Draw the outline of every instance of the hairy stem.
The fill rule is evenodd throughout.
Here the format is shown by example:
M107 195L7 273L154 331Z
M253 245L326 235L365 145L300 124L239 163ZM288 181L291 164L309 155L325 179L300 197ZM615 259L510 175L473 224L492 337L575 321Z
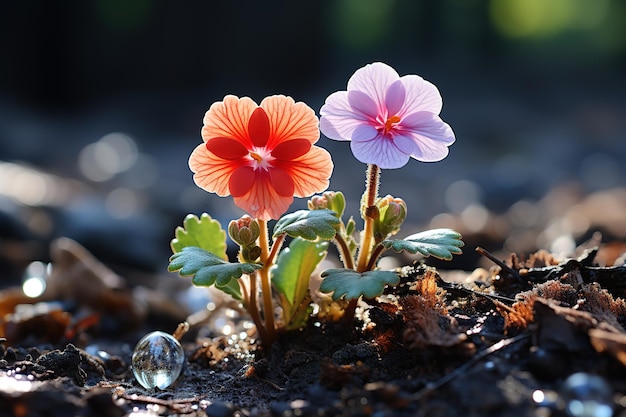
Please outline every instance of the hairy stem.
M385 248L382 244L378 244L374 249L372 252L368 263L366 269L368 271L374 270L375 266L376 268L376 263L378 259L383 252Z
M271 250L268 257L266 261L269 265L273 265L277 255L282 246L283 242L284 242L287 235L288 234L284 233L277 236L275 241L273 242Z
M354 261L351 255L350 250L346 241L340 234L335 234L335 241L336 245L339 250L341 259L343 263L345 268L350 269L354 269Z
M366 188L364 194L362 203L363 207L361 208L364 215L364 228L361 239L357 267L357 272L363 272L367 270L373 238L374 220L371 213L377 199L378 189L380 178L380 170L378 166L373 164L369 164L367 169L366 180Z
M262 268L258 271L260 276L261 282L262 301L264 314L266 334L266 339L264 341L268 347L274 341L275 337L274 310L272 300L271 284L270 279L269 270L272 264L270 256L268 229L266 220L258 220L260 228L259 245L261 249L261 255L260 259L263 264Z

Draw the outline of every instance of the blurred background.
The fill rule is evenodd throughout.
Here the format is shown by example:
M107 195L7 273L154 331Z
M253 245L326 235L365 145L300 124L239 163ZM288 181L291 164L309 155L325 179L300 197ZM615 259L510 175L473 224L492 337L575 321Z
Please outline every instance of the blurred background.
M204 111L226 94L247 95L258 101L269 94L287 94L319 111L328 93L344 89L352 72L370 62L383 60L402 74L417 73L438 86L445 101L442 116L455 130L457 141L444 161L430 165L413 161L400 170L383 171L381 193L404 198L410 208L404 235L429 227L452 227L464 233L467 249L454 266L471 270L478 260L473 250L478 244L496 252L528 252L540 247L567 254L599 230L607 241L626 238L626 141L626 3L616 0L407 0L211 1L109 0L74 1L27 0L3 3L0 18L0 254L7 279L30 261L48 257L47 242L62 235L78 240L104 262L157 272L165 271L173 231L187 213L207 212L225 224L243 213L227 200L197 189L187 165L189 154L199 142ZM348 213L356 216L366 168L352 157L348 144L321 138L319 145L332 151L336 165L330 189L344 191L349 199ZM305 207L305 201L296 201L294 208Z

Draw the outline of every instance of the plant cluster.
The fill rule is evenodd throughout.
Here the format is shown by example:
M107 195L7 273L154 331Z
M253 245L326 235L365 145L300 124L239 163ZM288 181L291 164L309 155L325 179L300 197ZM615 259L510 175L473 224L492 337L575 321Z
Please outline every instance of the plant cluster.
M170 271L191 277L196 286L213 286L240 301L254 322L262 344L268 346L275 340L278 331L296 329L305 325L313 310L308 280L327 253L330 242L336 244L343 266L323 271L320 291L332 295L333 300L345 299L344 317L351 319L358 301L372 299L382 294L386 286L398 285L400 279L398 272L378 269L376 264L385 251L405 252L449 260L463 245L460 234L450 229L429 230L399 239L391 239L400 229L407 215L407 204L400 198L378 195L381 170L402 168L411 158L424 162L434 162L445 158L455 138L453 131L440 117L442 102L438 89L431 83L416 75L399 76L394 69L384 63L372 63L356 71L348 81L347 90L330 94L320 111L320 120L306 104L281 95L267 97L258 105L248 97L228 96L212 105L205 115L201 143L192 153L188 162L196 184L206 191L233 198L235 204L248 214L229 223L226 232L217 221L205 213L200 216L188 215L171 243ZM357 159L367 165L366 182L360 209L363 227L360 233L353 217L344 220L346 201L341 191L326 191L334 166L329 152L315 145L320 138L320 131L330 139L350 142L351 151ZM310 197L307 209L285 214L295 197ZM228 259L226 233L239 248L236 263ZM268 222L274 222L270 236Z

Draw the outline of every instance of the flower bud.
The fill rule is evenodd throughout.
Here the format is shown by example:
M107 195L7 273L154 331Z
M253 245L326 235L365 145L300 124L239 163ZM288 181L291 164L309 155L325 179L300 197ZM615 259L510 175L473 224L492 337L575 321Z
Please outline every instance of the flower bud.
M311 210L315 210L326 209L331 210L335 212L337 217L340 218L343 214L346 206L344 194L340 192L328 191L320 195L313 196L308 202L308 208Z
M256 241L260 234L260 228L257 220L253 219L247 215L243 215L240 219L231 221L228 227L228 232L231 239L242 247L246 247L256 245Z
M322 195L316 195L312 197L311 198L307 203L309 210L318 210L327 209L328 207L328 202L326 198Z
M390 194L377 200L376 205L379 214L378 218L374 220L374 234L377 241L381 241L389 236L398 232L407 215L407 207L405 202L401 199L392 197Z

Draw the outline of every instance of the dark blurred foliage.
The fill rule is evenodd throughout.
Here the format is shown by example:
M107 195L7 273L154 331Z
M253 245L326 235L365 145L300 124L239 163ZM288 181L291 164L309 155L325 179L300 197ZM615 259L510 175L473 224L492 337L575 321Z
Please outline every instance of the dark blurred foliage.
M624 137L626 102L626 4L618 0L335 0L271 1L58 0L24 0L2 3L0 17L0 161L22 161L65 178L75 178L100 194L102 199L67 199L61 212L53 212L51 235L72 235L83 243L89 238L112 251L108 238L142 249L141 256L153 249L139 242L151 241L165 252L172 229L187 212L209 211L225 222L241 214L230 203L194 188L186 163L190 152L200 141L201 117L211 104L227 94L247 95L258 101L268 95L282 93L306 102L317 111L329 93L343 88L355 69L373 61L385 61L403 74L416 73L438 85L444 100L443 118L451 124L458 136L448 158L439 164L412 163L400 170L384 172L382 191L407 199L410 223L424 225L441 212L459 216L470 207L502 213L519 200L537 201L554 187L571 180L582 184L583 193L622 185L626 175L621 161L626 157ZM78 165L84 150L111 132L122 132L133 140L141 168L113 171L110 178L95 180ZM332 151L337 166L330 188L345 190L355 215L365 168L351 157L347 144L321 139L320 144ZM141 193L134 207L149 226L133 220L133 239L120 232L106 220L106 209L111 207L112 196L127 202L129 196L119 189ZM131 180L148 168L154 171L154 178L139 187ZM152 233L137 237L137 233L148 230Z

